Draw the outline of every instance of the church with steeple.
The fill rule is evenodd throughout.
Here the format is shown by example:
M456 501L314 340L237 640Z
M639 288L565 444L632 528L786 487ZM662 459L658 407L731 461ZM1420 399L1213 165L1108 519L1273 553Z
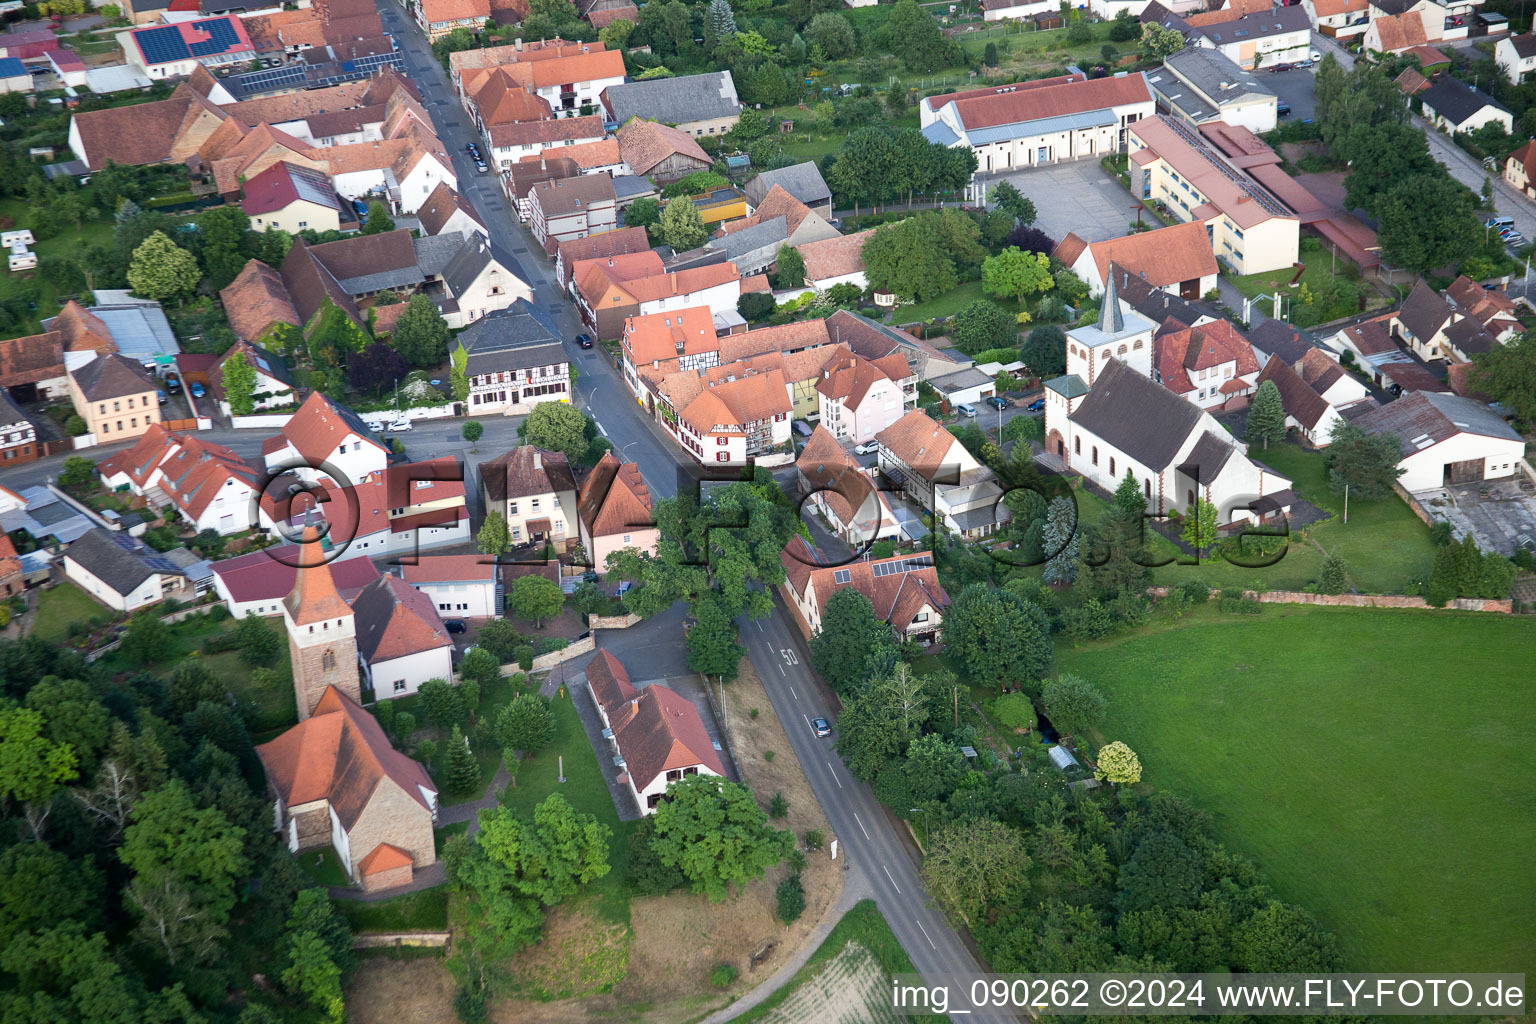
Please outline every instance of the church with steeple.
M357 703L362 700L354 613L337 588L316 527L305 526L300 544L301 558L293 590L283 599L283 617L289 640L292 674L300 722L310 717L329 686Z
M1100 316L1095 324L1073 328L1067 332L1066 366L1068 375L1076 375L1091 388L1109 359L1115 358L1148 378L1152 378L1153 334L1157 326L1133 309L1122 308L1113 273L1102 295Z

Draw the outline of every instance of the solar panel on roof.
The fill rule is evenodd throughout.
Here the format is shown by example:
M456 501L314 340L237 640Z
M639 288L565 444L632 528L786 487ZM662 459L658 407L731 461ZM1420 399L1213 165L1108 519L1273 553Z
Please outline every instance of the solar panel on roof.
M216 19L194 22L193 29L208 33L211 38L205 41L191 44L191 55L198 57L223 53L236 46L242 45L231 18Z
M142 30L134 34L147 63L156 64L188 59L191 54L178 28L173 25Z

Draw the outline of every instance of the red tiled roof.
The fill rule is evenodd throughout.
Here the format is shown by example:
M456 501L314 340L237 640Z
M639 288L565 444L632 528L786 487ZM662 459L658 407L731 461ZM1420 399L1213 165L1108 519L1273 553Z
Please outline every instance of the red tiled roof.
M612 719L618 716L622 707L637 698L638 692L631 684L627 671L618 659L605 649L599 651L586 667L586 676L604 712Z
M996 92L990 95L971 95L955 100L956 111L962 124L968 129L997 126L1085 112L1151 100L1151 94L1142 76L1135 74L1121 77L1081 80L1051 80L1049 85L1039 83L1033 89ZM933 97L930 102L935 110L944 106L945 97Z
M1098 269L1100 282L1106 280L1111 262L1141 277L1154 287L1163 287L1219 274L1219 268L1203 224L1195 220L1093 243L1087 246Z
M361 875L368 876L399 868L413 865L413 860L410 854L399 847L386 843L379 843L358 865Z
M276 324L283 323L298 327L300 322L279 272L256 259L251 259L230 285L220 291L220 299L231 327L240 339L255 342Z
M295 625L304 625L325 620L346 618L352 614L349 605L341 598L327 561L319 543L319 532L315 526L305 526L302 536L303 556L298 568L294 588L284 599L284 607Z
M594 538L621 534L652 527L653 501L636 464L619 462L612 452L607 452L584 480L579 491L577 505L578 517Z
M213 563L211 567L235 602L244 603L279 599L293 590L301 556L301 549L293 544L263 549ZM379 575L377 567L365 555L338 558L331 566L332 579L343 597L354 596Z
M875 233L873 228L862 232L803 244L798 249L804 263L806 280L815 283L864 271L863 247Z
M824 612L828 601L838 589L853 588L870 599L876 616L899 630L905 630L925 604L940 610L950 605L950 599L939 580L935 566L928 565L876 577L874 566L901 562L913 556L900 555L887 559L872 559L834 566L819 566L815 553L802 538L795 536L780 555L791 587L802 597L813 587L819 612ZM840 584L835 578L839 571L848 571L850 581Z
M471 582L494 581L498 567L493 557L473 554L455 555L417 555L415 563L403 565L405 582L415 585L443 582Z
M382 451L383 447L370 435L358 432L321 392L315 390L282 428L282 435L299 454L317 465L331 456L348 436L356 436L365 443L370 444Z
M1213 368L1227 362L1236 362L1234 379L1258 372L1259 366L1251 346L1229 321L1218 320L1196 327L1182 327L1154 337L1154 362L1165 388L1181 396L1196 389L1189 373Z
M372 664L451 646L452 642L431 598L396 576L383 574L353 599L352 606L355 619L357 648L364 660Z
M676 155L697 161L707 168L710 164L710 158L690 135L678 129L655 122L633 118L617 131L617 142L624 160L637 175L647 175L659 163L671 156Z

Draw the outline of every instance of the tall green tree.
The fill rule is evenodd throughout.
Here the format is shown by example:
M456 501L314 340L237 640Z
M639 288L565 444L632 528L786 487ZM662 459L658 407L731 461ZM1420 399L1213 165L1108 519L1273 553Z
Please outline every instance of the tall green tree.
M1410 125L1395 121L1360 124L1348 135L1341 137L1332 150L1334 157L1349 164L1350 172L1346 179L1345 205L1347 209L1361 208L1374 215L1378 212L1380 200L1390 192L1397 182L1414 175L1444 173L1429 152L1427 138L1424 132Z
M923 877L931 895L953 920L969 924L980 921L989 905L1004 905L1028 884L1030 864L1023 833L989 817L973 821L944 823L933 830L923 862Z
M455 725L446 744L444 774L450 789L457 794L468 794L477 790L483 780L479 763L460 727Z
M1034 203L1011 183L1004 179L993 186L988 196L992 205L1013 217L1016 224L1029 225L1033 224L1037 215Z
M867 279L878 290L892 292L906 299L926 301L953 289L958 283L954 261L942 247L935 223L923 218L910 218L893 224L880 225L864 244L862 251Z
M503 513L497 509L491 509L487 513L481 528L476 537L477 547L482 554L498 557L507 553L511 547L509 527Z
M1195 502L1185 510L1183 525L1180 536L1185 543L1199 552L1207 551L1215 542L1218 536L1219 518L1218 509L1212 504L1197 496Z
M581 461L586 455L590 444L587 432L587 416L573 405L563 402L545 402L534 406L525 422L525 436L528 443L547 450L562 452L572 464Z
M1086 680L1075 675L1065 673L1044 682L1041 695L1042 704L1053 725L1063 734L1082 737L1102 724L1107 707L1107 701L1100 691Z
M1176 29L1165 27L1153 21L1142 23L1142 33L1141 37L1143 53L1155 60L1164 61L1169 56L1184 48L1185 40L1181 32Z
M382 201L374 200L369 202L365 221L360 230L360 234L367 235L389 232L395 230L395 225L389 214L388 208Z
M734 678L746 649L739 643L737 627L717 599L706 597L696 602L691 612L695 620L686 637L689 667L699 673L725 680Z
M1467 380L1470 386L1508 408L1516 417L1527 422L1536 421L1536 343L1531 332L1526 332L1502 346L1491 346L1489 351L1474 356Z
M890 196L889 186L894 177L896 155L891 136L880 126L867 125L852 132L845 141L836 160L827 171L828 182L840 205L852 205L857 213L860 207L876 203Z
M1052 499L1048 505L1046 521L1042 530L1042 548L1047 560L1043 578L1050 583L1071 583L1075 580L1078 569L1078 518L1076 506L1069 498L1059 496Z
M1359 425L1341 420L1332 431L1324 462L1328 475L1330 489L1342 495L1348 487L1352 497L1359 500L1379 500L1392 494L1392 486L1404 471L1399 465L1402 456L1399 438L1391 433L1367 434Z
M944 634L948 658L962 676L1007 688L1009 684L1035 684L1044 674L1054 658L1048 615L1042 609L1009 590L995 590L979 583L966 587L954 600L945 615Z
M1015 247L1009 247L985 260L982 266L982 282L984 291L1020 302L1027 296L1048 290L1055 285L1051 274L1049 257L1043 253L1026 253Z
M782 861L794 846L793 834L785 830L774 830L746 787L714 776L692 775L668 786L668 798L655 809L652 848L663 864L679 868L693 889L717 903Z
M959 350L970 356L990 349L1007 347L1017 342L1018 326L1014 316L994 302L986 299L978 299L971 302L953 317L950 334L953 342Z
M797 288L805 285L805 263L797 249L784 244L778 249L776 257L776 283L779 288Z
M510 590L510 607L519 617L534 621L537 629L543 629L542 622L559 614L564 604L564 595L559 585L541 575L529 574L515 580Z
M1391 264L1423 274L1446 267L1454 267L1477 250L1481 240L1477 234L1476 196L1442 171L1413 175L1397 180L1377 203L1378 233L1383 259Z
M498 743L503 749L523 751L530 758L554 740L555 722L548 700L536 694L526 693L516 697L502 708L497 716L494 727Z
M870 652L878 647L891 645L893 638L891 627L876 616L870 599L853 587L835 590L823 610L820 627L809 642L812 665L827 681L829 686L842 697L852 696L861 691L870 678Z
M307 344L311 361L318 366L335 367L344 365L351 356L362 351L370 340L368 334L337 304L327 296L312 322L307 335Z
M708 239L708 232L699 209L686 197L677 197L668 202L662 212L659 222L660 235L667 245L679 252L689 251L699 247Z
M164 232L156 231L144 240L134 251L127 275L130 286L135 293L145 298L164 303L179 302L196 289L200 276L196 258L190 253L176 245Z
M883 50L896 54L908 69L915 72L935 72L947 65L952 46L944 37L935 18L912 0L900 0L890 8L890 15L877 33L876 40Z
M413 367L430 368L439 366L446 360L452 333L433 301L426 294L418 293L410 299L391 332L391 346Z
M0 708L0 800L20 802L34 839L40 839L52 800L63 786L77 777L78 756L71 745L52 742L46 737L44 717L39 711L13 707Z
M1260 442L1266 451L1271 440L1283 440L1286 432L1286 416L1280 392L1272 380L1266 380L1258 387L1248 413L1244 439L1251 444Z
M237 277L245 265L251 246L247 244L250 230L249 218L238 205L225 205L196 214L195 243L204 274L214 289L224 289Z
M1021 349L1020 358L1032 372L1043 380L1048 380L1065 373L1065 335L1060 328L1050 324L1042 324L1033 328Z
M229 403L232 414L240 416L249 415L255 411L254 393L257 381L255 368L251 367L243 351L234 354L219 367L221 383L226 399Z

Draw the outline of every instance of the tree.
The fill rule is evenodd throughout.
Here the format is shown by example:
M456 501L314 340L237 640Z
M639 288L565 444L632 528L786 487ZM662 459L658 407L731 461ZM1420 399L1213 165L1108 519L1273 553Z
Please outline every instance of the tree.
M943 823L932 830L922 868L923 877L933 898L951 918L967 924L980 923L988 905L1004 904L1028 883L1030 863L1023 834L989 817L972 821Z
M1052 253L1056 247L1056 241L1039 228L1031 226L1019 226L1010 231L1005 240L1006 245L1018 248L1026 253L1035 252ZM1061 282L1058 277L1058 287Z
M701 212L685 197L679 197L668 202L661 215L659 222L659 229L662 239L676 251L681 252L692 250L702 245L708 239L708 231L705 226Z
M1398 180L1378 203L1378 235L1384 261L1424 274L1444 267L1455 266L1478 249L1480 242L1477 236L1476 200L1470 191L1443 172L1414 175Z
M1518 418L1527 422L1536 421L1536 342L1529 331L1501 346L1490 346L1489 351L1474 356L1468 379L1469 386L1505 406Z
M1111 22L1109 33L1109 39L1114 42L1126 42L1136 38L1139 25L1127 9L1123 8L1118 10Z
M663 864L679 868L694 891L717 903L729 897L733 886L738 888L756 879L787 856L794 846L792 832L772 829L747 787L714 776L690 775L668 786L668 798L655 808L653 849Z
M994 590L978 583L966 587L952 603L945 616L944 634L950 660L961 675L1006 687L1010 683L1032 682L1041 678L1053 660L1048 617L1042 609L1009 590Z
M1392 493L1392 486L1405 470L1399 466L1401 446L1397 435L1388 433L1368 434L1359 425L1341 420L1333 428L1324 461L1328 476L1330 489L1341 494L1348 488L1354 498L1367 501L1383 499Z
M881 48L898 56L910 71L934 73L947 65L952 45L943 36L936 19L913 0L900 0L890 8L890 16L876 34L876 41Z
M382 201L373 200L368 203L366 219L360 230L360 234L367 235L389 232L395 230L395 225L389 214L388 208Z
M1020 303L1028 295L1049 290L1054 283L1050 270L1049 257L1043 253L1028 253L1012 247L986 259L982 266L982 289L991 294L1012 298Z
M707 24L716 42L726 40L737 34L737 27L729 0L711 0L707 13Z
M1266 380L1259 386L1249 409L1244 438L1250 444L1261 442L1266 450L1270 441L1284 439L1286 431L1286 416L1279 390L1272 380Z
M624 214L626 227L642 227L653 231L660 220L662 211L659 201L650 197L641 197L633 202L626 210Z
M290 991L303 996L309 1003L321 1011L331 1024L340 1024L345 1018L345 1009L342 991L342 972L320 937L312 932L302 932L290 938L287 965L282 974L282 981Z
M1035 727L1036 717L1032 701L1027 694L1020 692L1001 695L992 704L992 715L1006 728L1019 732L1029 732Z
M1140 527L1144 519L1147 507L1147 498L1132 473L1128 471L1117 486L1113 496L1112 514L1119 522Z
M812 665L826 680L833 691L846 698L860 691L868 680L869 652L882 643L890 645L892 635L890 626L878 618L868 597L852 587L834 590L823 611L821 625L809 642Z
M374 341L363 350L346 359L347 377L351 386L360 392L378 396L393 386L410 371L405 361L394 348L382 341Z
M256 409L253 396L257 382L256 370L250 365L243 351L239 351L226 360L219 368L222 387L233 414L240 416L249 415Z
M953 289L958 282L954 261L941 246L936 226L929 220L919 217L879 226L863 246L862 253L869 283L878 290L892 292L904 298L926 301Z
M983 60L984 67L994 68L998 66L999 54L995 43L989 41L984 49Z
M1333 156L1349 165L1350 173L1346 179L1345 209L1361 208L1372 214L1377 213L1379 200L1387 194L1397 182L1414 175L1441 172L1430 153L1425 133L1410 125L1395 121L1358 125L1349 134L1339 137L1333 148Z
M430 724L443 728L459 723L465 717L466 711L461 694L443 678L434 678L423 682L418 689L417 696L420 713Z
M527 443L548 450L562 452L572 464L580 461L586 456L589 446L586 415L573 405L563 402L543 402L533 407L525 422Z
M500 669L503 660L482 644L466 652L459 668L461 680L459 688L465 709L472 714L479 702L478 686L488 685L500 677ZM473 701L467 691L470 686L477 687ZM514 655L509 655L505 660L510 661Z
M870 205L889 196L896 163L896 155L891 136L882 127L866 126L853 131L846 140L835 161L827 170L827 181L841 205L853 205L857 214L860 205Z
M1010 182L1003 180L992 187L989 197L992 205L1008 214L1013 218L1016 225L1027 226L1033 224L1037 214L1033 202L1025 196Z
M1132 784L1140 782L1142 770L1139 758L1126 744L1118 740L1106 745L1098 751L1095 778L1117 784L1125 783Z
M450 371L450 389L453 400L457 403L464 403L468 400L470 389L467 373L467 350L461 345L452 351Z
M1075 675L1064 674L1056 678L1045 681L1042 690L1042 704L1052 723L1061 734L1081 737L1101 725L1108 704L1102 693L1089 682Z
M457 794L468 794L477 790L482 782L482 775L480 765L458 725L454 725L447 745L444 774L450 790Z
M1323 562L1318 588L1320 593L1331 595L1341 594L1348 588L1347 583L1346 568L1343 559L1335 555L1328 555Z
M765 291L743 293L738 300L737 312L748 322L760 322L765 320L776 310L776 302L771 293Z
M343 366L369 345L370 337L351 317L347 312L328 297L323 302L308 334L307 345L311 361L321 367Z
M78 757L72 745L50 741L45 735L45 718L37 710L14 707L0 709L0 800L21 802L34 839L40 839L53 797L63 785L77 778Z
M249 217L237 206L221 206L197 214L195 218L196 232L191 236L194 250L212 287L216 289L227 287L242 270L248 258L246 240L250 227Z
M780 882L776 890L776 913L780 920L789 925L801 917L805 908L805 898L800 875L798 873L789 876Z
M504 748L523 751L524 755L531 758L554 739L555 723L548 700L536 694L520 694L500 710L495 721L495 734L499 745Z
M484 427L480 420L467 420L460 432L463 439L471 443L472 447L471 451L477 451L477 443L484 434Z
M957 348L970 356L989 349L1006 347L1017 341L1017 325L1014 316L995 303L985 299L978 299L972 301L952 318L951 339Z
M483 554L499 557L507 553L511 547L509 528L503 513L497 509L491 509L487 513L483 524L476 537L478 550Z
M251 667L276 664L280 658L284 647L283 638L267 624L266 620L250 612L237 623L233 634L243 663Z
M510 591L510 607L519 617L534 621L537 629L542 629L543 620L558 615L564 606L564 595L559 585L541 575L528 574L515 580Z
M1078 567L1078 518L1076 506L1069 498L1059 496L1052 499L1048 505L1046 521L1042 530L1042 550L1047 559L1043 577L1047 583L1072 583L1076 578Z
M64 460L59 477L59 485L67 489L76 490L85 488L94 483L97 478L96 464L89 458L82 456L69 456Z
M89 858L75 860L43 843L31 842L12 845L0 852L0 951L10 946L17 937L29 932L41 932L61 921L77 920L94 930L98 924L104 895L102 877Z
M137 613L130 621L123 642L123 653L138 665L148 665L164 660L169 654L172 639L169 628L154 610L144 610Z
M1320 930L1314 918L1299 908L1271 900L1239 926L1232 938L1232 967L1245 972L1326 972L1340 970L1341 959L1332 936Z
M244 829L232 824L217 807L198 808L185 784L176 779L145 795L134 811L117 856L133 875L124 899L139 918L140 930L170 964L203 963L218 955L226 935L224 926L236 901L235 882L245 873Z
M808 24L803 33L807 43L812 47L819 48L822 58L827 61L841 60L853 54L857 48L857 39L851 22L841 14L832 12L823 12L815 15Z
M1212 504L1197 496L1195 502L1186 509L1180 538L1185 544L1199 552L1203 552L1214 544L1218 536L1219 514L1218 509Z
M156 231L147 238L134 250L127 275L130 286L135 293L151 300L168 303L174 301L178 303L195 289L200 276L196 257L179 247L164 232Z
M737 628L717 599L707 597L695 603L692 612L695 622L687 633L688 663L690 668L706 676L715 676L722 680L734 678L746 649L739 643Z
M1159 62L1165 61L1168 56L1184 48L1185 42L1183 35L1177 29L1167 28L1153 21L1149 21L1142 24L1141 28L1143 52L1149 57Z
M410 299L391 332L391 342L396 351L413 367L428 368L440 366L447 357L449 343L452 337L449 327L431 299L425 293L418 293Z
M776 285L780 288L797 288L805 285L805 264L797 249L784 244L777 250L776 261L777 270Z

